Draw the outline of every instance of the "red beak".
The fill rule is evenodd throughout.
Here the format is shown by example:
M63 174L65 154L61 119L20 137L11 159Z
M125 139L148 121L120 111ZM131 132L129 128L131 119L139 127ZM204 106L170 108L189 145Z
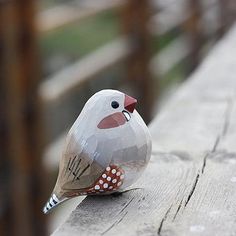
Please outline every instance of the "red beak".
M133 112L135 108L135 106L137 102L137 100L132 97L131 97L127 95L125 95L124 108L128 111L132 113L133 113Z

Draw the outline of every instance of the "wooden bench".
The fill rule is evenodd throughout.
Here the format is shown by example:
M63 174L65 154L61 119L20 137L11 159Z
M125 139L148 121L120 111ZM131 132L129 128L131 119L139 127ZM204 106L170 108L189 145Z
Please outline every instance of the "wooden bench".
M159 113L150 126L153 142L152 158L145 173L132 188L133 189L117 196L87 197L72 213L65 223L54 232L54 236L75 235L214 235L234 235L236 231L236 93L236 24L230 32L215 48L191 77L166 104L164 109Z

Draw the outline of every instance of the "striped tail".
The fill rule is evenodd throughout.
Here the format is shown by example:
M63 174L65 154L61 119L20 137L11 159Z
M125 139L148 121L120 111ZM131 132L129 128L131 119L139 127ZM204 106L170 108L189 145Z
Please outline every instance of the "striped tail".
M55 194L52 194L50 198L46 204L45 205L43 209L44 214L47 214L49 211L62 202L66 200L66 198L62 199L64 200L59 200Z

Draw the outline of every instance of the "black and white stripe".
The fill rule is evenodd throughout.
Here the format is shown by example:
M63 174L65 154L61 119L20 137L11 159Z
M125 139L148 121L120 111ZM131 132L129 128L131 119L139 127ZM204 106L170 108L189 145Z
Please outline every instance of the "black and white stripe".
M53 195L52 193L52 195L46 204L43 209L43 211L45 214L48 213L49 209L50 210L61 202L54 193Z

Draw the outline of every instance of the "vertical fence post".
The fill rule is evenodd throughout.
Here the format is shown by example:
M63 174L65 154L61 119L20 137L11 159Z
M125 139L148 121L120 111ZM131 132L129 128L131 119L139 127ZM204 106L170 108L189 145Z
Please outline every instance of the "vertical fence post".
M219 9L220 27L218 32L218 36L220 37L224 35L224 34L230 27L235 20L236 6L236 4L234 0L218 0L219 2Z
M127 61L127 75L129 83L134 90L135 95L138 99L139 103L138 105L138 109L146 122L149 122L151 118L151 114L153 103L154 96L153 89L153 85L151 77L149 68L150 56L150 33L148 28L148 24L151 16L150 4L148 0L128 0L124 8L123 15L123 26L125 34L128 36L129 41L129 45L132 49L132 52L130 56Z
M7 129L6 125L7 121L6 110L6 86L4 78L5 73L6 73L5 69L4 60L4 41L5 43L4 33L6 25L4 23L6 19L5 15L7 11L6 3L4 1L0 6L0 184L1 188L0 195L0 210L1 208L0 217L0 235L10 235L9 227L10 229L9 220L9 181L9 172L7 150Z
M46 235L46 225L45 218L41 212L44 194L43 187L46 181L43 181L43 173L41 161L42 142L41 137L40 118L40 107L37 94L37 85L40 77L38 72L37 65L36 34L34 18L34 0L21 0L23 1L12 0L1 6L1 19L4 27L1 31L1 50L3 53L1 56L2 67L4 72L2 82L4 86L5 99L4 110L7 119L1 121L1 125L7 126L3 130L6 138L5 142L7 145L5 155L7 159L8 176L4 177L9 184L8 191L4 196L8 196L6 217L8 230L7 234L12 235L22 235L26 236L35 235ZM1 145L5 144L1 139Z
M185 29L189 38L190 43L191 47L191 51L189 57L188 64L189 62L189 73L194 70L201 60L201 50L203 43L203 36L201 26L201 5L199 0L188 0L187 3L187 9L186 9L189 15L189 16L185 24Z

